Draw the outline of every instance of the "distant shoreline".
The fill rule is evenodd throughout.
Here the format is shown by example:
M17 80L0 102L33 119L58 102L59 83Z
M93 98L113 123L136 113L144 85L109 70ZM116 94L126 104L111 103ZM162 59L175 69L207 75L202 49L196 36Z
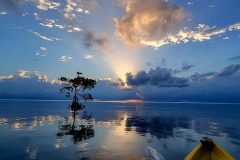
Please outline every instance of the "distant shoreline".
M147 103L158 104L163 103L161 104L166 104L170 103L175 104L225 104L240 105L240 102L206 102L190 101L151 101L135 100L92 100L94 101L82 102L85 103L142 103L146 104ZM0 99L0 101L13 101L11 100L18 101L53 101L51 102L58 101L64 101L68 102L73 100L64 100L48 99L50 100L42 99Z

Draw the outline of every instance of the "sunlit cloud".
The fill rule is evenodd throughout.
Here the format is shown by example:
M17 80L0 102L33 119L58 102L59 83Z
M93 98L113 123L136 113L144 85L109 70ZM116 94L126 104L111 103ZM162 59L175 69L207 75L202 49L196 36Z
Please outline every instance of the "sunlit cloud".
M231 31L239 30L240 26L239 23L234 24L227 27L217 29L215 25L211 27L205 24L198 24L196 28L192 29L180 27L182 22L186 19L187 13L180 6L176 6L171 4L166 1L162 0L153 0L141 2L134 0L132 1L123 1L122 4L125 10L125 14L123 17L114 19L116 27L115 31L117 36L121 38L125 43L131 46L137 47L144 46L151 46L157 48L169 44L176 44L192 42L201 42L205 41L210 40L214 37L219 36ZM188 2L188 4L193 4L192 2ZM223 38L226 40L227 38Z
M83 5L81 0L67 0L66 3L64 10L64 12L63 16L68 20L75 20L78 16L79 13L84 13L89 14L90 12L86 9L83 8Z
M59 61L63 62L67 62L72 60L72 57L68 56L61 56L59 59Z
M38 2L38 5L36 7L41 10L46 10L44 11L51 9L57 9L60 5L60 3L48 0L38 0L37 4Z
M26 79L35 78L39 81L44 82L48 82L48 78L46 74L43 74L38 71L27 71L23 69L19 69L16 73L12 75L12 74L4 76L0 75L0 80L4 80L17 79L21 78L22 79Z
M138 46L145 43L142 42L149 42L154 41L163 37L167 35L168 32L172 32L179 28L179 27L186 17L186 12L180 7L169 3L164 0L154 0L142 1L134 0L130 1L124 0L122 3L124 7L126 13L123 17L114 19L116 27L116 34L127 44L131 46Z
M11 128L14 130L19 130L23 127L22 123L16 122L12 124Z
M29 76L28 77L26 73L28 72L22 69L19 69L17 73L17 76L24 78L28 78Z
M141 40L140 43L146 45L151 46L155 48L158 48L164 45L169 44L176 44L192 42L202 42L207 40L211 40L212 38L216 36L220 36L226 33L231 31L235 31L240 29L240 23L236 23L225 28L216 29L216 27L215 26L211 27L205 24L197 24L199 25L195 28L198 30L196 30L189 31L186 27L185 29L180 31L176 34L169 34L161 39L159 40L149 41ZM230 38L226 38L224 39L228 39Z

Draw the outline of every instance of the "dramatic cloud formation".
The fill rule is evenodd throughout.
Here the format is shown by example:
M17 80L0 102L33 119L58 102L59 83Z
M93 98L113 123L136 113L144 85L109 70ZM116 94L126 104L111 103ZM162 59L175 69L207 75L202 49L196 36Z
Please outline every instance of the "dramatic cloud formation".
M240 23L237 23L224 28L216 29L216 26L211 27L205 24L200 24L194 29L189 29L187 26L182 29L179 27L186 17L186 13L183 9L178 6L171 5L170 3L164 0L155 0L143 1L133 0L131 1L123 1L122 3L125 9L126 14L123 17L114 19L116 26L116 34L127 44L133 46L138 47L142 45L147 46L151 46L157 48L167 44L175 44L191 42L197 41L200 42L212 39L213 37L222 35L227 32L235 31L240 29ZM226 40L230 38L227 36L222 39Z
M240 97L239 92L240 86L239 81L239 74L232 75L240 69L240 65L230 65L218 71L202 74L203 79L198 79L193 81L192 77L187 78L183 78L185 82L181 82L173 83L169 79L182 79L173 75L172 71L171 69L161 68L152 69L151 71L143 73L145 71L134 76L130 74L131 79L136 86L142 86L140 87L134 87L131 89L125 89L120 87L124 85L120 80L104 79L98 79L96 87L91 92L96 99L101 100L115 100L140 99L158 101L199 101L222 102L239 102ZM65 99L65 96L59 94L60 83L56 80L49 80L47 76L36 71L31 72L20 69L16 74L0 76L0 98L18 98L41 99ZM213 78L207 78L212 75L217 75ZM180 87L183 85L187 87Z
M66 99L65 95L59 95L60 83L58 80L49 80L47 75L34 71L32 72L21 69L15 74L3 76L0 75L0 98L17 98L40 99ZM109 79L98 79L96 87L92 91L94 98L99 99L107 100L120 99L126 99L126 97L132 99L136 98L135 91L123 90L119 88L120 82ZM103 89L107 94L102 94Z
M58 59L60 60L58 61L67 62L72 60L72 57L68 56L62 56Z
M161 87L186 87L190 86L190 84L194 83L197 81L202 81L220 78L223 77L227 77L232 75L240 70L240 64L233 64L226 67L222 69L215 71L201 74L197 73L194 74L188 77L179 77L175 76L175 74L188 70L193 67L192 65L188 64L183 64L182 68L180 69L176 69L174 70L166 68L158 67L155 69L150 69L150 72L142 71L139 72L134 75L131 73L127 73L126 76L126 81L127 85L132 86L140 86L149 85Z
M154 41L160 39L165 36L170 32L174 32L179 26L182 22L186 16L186 14L184 10L178 6L172 5L164 0L150 0L144 1L134 0L128 1L126 0L122 2L125 9L126 15L121 18L115 18L114 20L116 24L116 34L127 44L134 46L139 46L142 41L148 42L149 41Z
M126 81L127 85L134 86L150 85L154 85L160 87L184 87L189 86L189 80L186 78L182 78L174 76L173 71L170 69L159 67L155 68L157 69L150 69L150 71L149 72L143 71L138 72L136 75L132 75L131 73L127 73L126 76Z
M84 44L86 48L95 48L99 49L103 51L107 50L108 41L109 41L107 37L105 36L100 37L96 37L96 35L92 32L86 32L84 36Z

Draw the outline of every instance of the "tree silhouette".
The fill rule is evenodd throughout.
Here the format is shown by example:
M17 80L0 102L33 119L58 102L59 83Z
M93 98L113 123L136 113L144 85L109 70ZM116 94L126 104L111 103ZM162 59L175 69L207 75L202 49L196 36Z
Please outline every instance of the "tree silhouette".
M85 106L79 103L79 99L78 98L85 100L83 101L92 100L93 98L92 96L88 91L95 87L96 83L96 80L91 79L80 76L83 74L79 72L77 72L77 76L72 79L64 77L60 77L59 80L60 80L62 84L62 88L60 89L60 93L65 93L66 96L69 97L74 94L73 99L71 106L72 111L73 110L77 110L85 108Z

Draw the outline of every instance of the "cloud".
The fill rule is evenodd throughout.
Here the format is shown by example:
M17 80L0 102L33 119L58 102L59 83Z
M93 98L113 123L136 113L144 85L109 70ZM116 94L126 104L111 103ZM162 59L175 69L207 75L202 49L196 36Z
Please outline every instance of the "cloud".
M151 85L161 87L185 87L189 86L189 80L186 78L176 77L171 69L164 68L160 67L158 67L154 69L150 69L150 71L149 72L143 71L136 73L136 75L132 75L132 73L127 73L126 76L126 81L127 85L134 86Z
M227 37L224 37L223 40L229 40L231 38Z
M40 47L38 52L35 54L38 56L45 56L49 53L47 53L47 48L43 47Z
M224 28L216 29L216 27L215 26L211 27L205 24L198 24L198 27L197 25L196 30L188 30L188 28L184 28L184 30L181 30L176 34L169 33L164 37L158 40L151 40L153 41L145 40L141 40L140 43L144 45L151 46L155 48L158 48L164 45L171 44L176 44L192 42L202 42L207 40L211 40L212 38L216 36L220 36L228 32L240 30L240 23L235 23L237 24L234 24Z
M33 13L34 18L37 20L41 20L43 18L40 18L38 13L34 12L36 13Z
M213 8L217 5L212 5L214 4L208 6L209 8Z
M18 78L24 79L33 78L37 78L39 81L48 82L47 75L41 73L37 71L32 71L32 72L24 70L25 69L19 69L15 74L11 75L4 76L0 76L0 80L9 79L20 79Z
M67 0L66 3L65 7L63 11L64 12L63 16L68 20L74 20L78 18L79 13L91 14L90 13L90 12L87 8L89 7L85 5L84 4L85 1L75 0ZM89 1L87 4L96 3L96 1L90 0L86 0ZM85 8L82 7L85 6Z
M1 10L0 15L6 15L8 13L6 11L2 11Z
M26 71L22 69L20 69L16 74L5 76L0 76L0 94L0 98L19 98L48 99L56 99L56 98L60 99L59 94L59 87L60 87L59 83L51 83L55 81L52 81L48 80L47 74L43 74L37 71ZM1 77L6 77L4 78L1 79Z
M36 7L41 10L45 10L46 11L52 9L58 9L58 8L60 5L60 3L48 0L38 0L37 3L38 3Z
M63 62L67 62L72 60L72 57L68 56L61 56L59 59L59 61Z
M190 83L192 84L188 87L159 87L155 85L143 85L140 87L135 87L130 90L127 90L120 87L122 83L118 80L106 79L98 79L96 87L91 91L94 98L101 100L117 100L136 99L140 99L158 101L176 101L217 102L239 102L240 98L239 91L240 87L239 80L239 73L234 76L227 76L217 77L213 79L207 79L203 81L195 81ZM16 98L39 99L65 99L65 95L59 95L60 83L56 80L49 80L46 74L41 73L36 71L27 71L22 69L14 74L6 75L0 75L0 98ZM146 72L147 74L150 72Z
M215 71L204 73L203 74L195 73L194 74L189 76L190 77L178 77L174 74L177 74L181 72L186 71L193 67L193 65L187 64L184 63L181 69L176 69L174 70L166 68L161 67L157 67L154 69L150 69L150 71L149 72L143 71L138 72L134 75L131 73L127 73L126 76L126 81L127 85L132 86L142 86L149 85L161 87L169 87L167 88L176 87L187 87L194 83L198 81L204 81L226 77L230 76L234 74L240 70L240 64L233 64L226 67L222 69Z
M183 63L181 68L179 69L177 69L173 70L173 73L177 74L178 73L187 71L194 67L194 65L187 63Z
M229 60L240 60L240 55L236 56L235 56L228 59Z
M90 54L85 54L83 57L83 58L88 59L92 59L94 57Z
M230 76L239 71L240 69L240 64L233 64L231 65L230 65L222 69L212 72L210 72L202 74L197 73L193 74L190 78L192 81L205 80L214 79L224 77Z
M8 79L12 79L14 76L13 75L9 75L5 76L0 75L0 81Z
M50 42L55 41L61 40L61 39L54 37L50 37L43 35L38 32L32 30L28 30L29 32L44 40L48 41L52 41Z
M86 32L84 36L84 44L86 48L97 48L102 50L106 50L107 48L108 42L109 44L108 40L109 41L107 37L105 36L100 37L96 37L96 35L92 32Z
M39 24L42 26L50 28L65 29L67 29L67 32L80 32L83 30L79 27L75 26L68 24L70 25L64 24L58 24L56 21L58 20L50 19L44 19L40 18L38 14L36 13L34 13L34 16L36 20L41 20L41 22Z
M81 28L77 27L72 27L72 28L67 31L70 32L81 32L83 30Z
M194 67L194 65L187 63L183 63L181 70L183 71L187 71L192 68Z
M186 12L180 7L169 3L164 0L150 0L144 1L134 0L128 1L126 0L122 2L126 13L124 17L114 19L116 27L116 34L127 44L133 46L138 46L144 43L142 42L154 41L160 39L167 35L167 33L176 31L179 27L186 17Z

